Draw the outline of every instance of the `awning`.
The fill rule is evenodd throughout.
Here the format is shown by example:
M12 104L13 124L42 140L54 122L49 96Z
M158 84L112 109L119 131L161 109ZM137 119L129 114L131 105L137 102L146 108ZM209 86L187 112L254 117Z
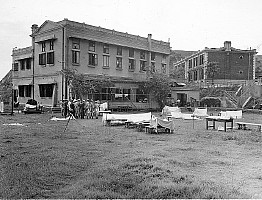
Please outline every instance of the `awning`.
M38 43L49 40L56 40L57 39L54 33L53 35L45 36L38 38L35 39L35 42Z
M35 84L41 85L42 84L56 84L57 82L52 78L44 78L40 79L35 79Z
M30 79L13 79L13 81L14 87L20 85L32 85L32 78Z

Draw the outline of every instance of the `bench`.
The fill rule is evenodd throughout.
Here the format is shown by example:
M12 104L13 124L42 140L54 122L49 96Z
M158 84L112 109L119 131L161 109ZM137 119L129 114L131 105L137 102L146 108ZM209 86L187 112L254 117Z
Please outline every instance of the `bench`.
M102 115L101 114L103 115L103 113L111 114L111 110L105 110L103 111L98 111L98 115Z
M254 126L258 127L257 128L257 131L260 132L261 132L261 130L262 124L251 123L247 122L236 122L237 126L238 124L238 129L248 130L247 129L247 125Z

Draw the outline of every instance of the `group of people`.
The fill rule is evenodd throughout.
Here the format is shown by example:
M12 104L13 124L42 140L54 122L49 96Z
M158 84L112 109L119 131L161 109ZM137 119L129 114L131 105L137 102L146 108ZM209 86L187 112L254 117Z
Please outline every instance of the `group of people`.
M73 99L69 101L67 100L62 101L61 108L62 112L62 116L66 117L65 118L69 116L72 116L77 119L82 119L86 118L89 119L94 119L92 118L98 119L100 104L99 100L97 101L95 101L87 99L85 102L85 100L77 99L79 100Z

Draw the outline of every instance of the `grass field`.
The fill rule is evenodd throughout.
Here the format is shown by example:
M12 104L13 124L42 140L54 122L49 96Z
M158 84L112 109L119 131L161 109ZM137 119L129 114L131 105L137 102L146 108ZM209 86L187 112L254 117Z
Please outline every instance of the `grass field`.
M12 116L0 116L0 198L100 198L246 198L262 198L262 135L254 130L235 130L226 132L214 130L205 130L205 120L194 121L194 129L193 122L179 119L175 120L176 126L174 134L148 134L119 126L110 127L102 126L101 119L85 120L71 120L68 127L64 133L67 121L50 121L52 115L48 114L30 115L16 114ZM261 115L253 114L244 114L244 121L250 121L262 123Z

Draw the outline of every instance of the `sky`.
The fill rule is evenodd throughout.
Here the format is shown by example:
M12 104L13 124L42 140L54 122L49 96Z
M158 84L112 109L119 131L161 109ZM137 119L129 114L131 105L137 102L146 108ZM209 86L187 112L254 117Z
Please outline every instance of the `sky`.
M12 49L16 47L21 48L31 46L31 28L32 24L38 24L39 26L47 20L58 22L66 18L71 20L118 31L146 37L150 32L153 39L165 41L170 41L171 50L180 50L193 51L202 50L206 47L213 48L222 47L225 41L231 41L233 47L240 49L257 49L258 54L262 55L262 29L260 26L262 22L262 0L0 0L0 56L1 60L0 65L0 81L12 67Z

